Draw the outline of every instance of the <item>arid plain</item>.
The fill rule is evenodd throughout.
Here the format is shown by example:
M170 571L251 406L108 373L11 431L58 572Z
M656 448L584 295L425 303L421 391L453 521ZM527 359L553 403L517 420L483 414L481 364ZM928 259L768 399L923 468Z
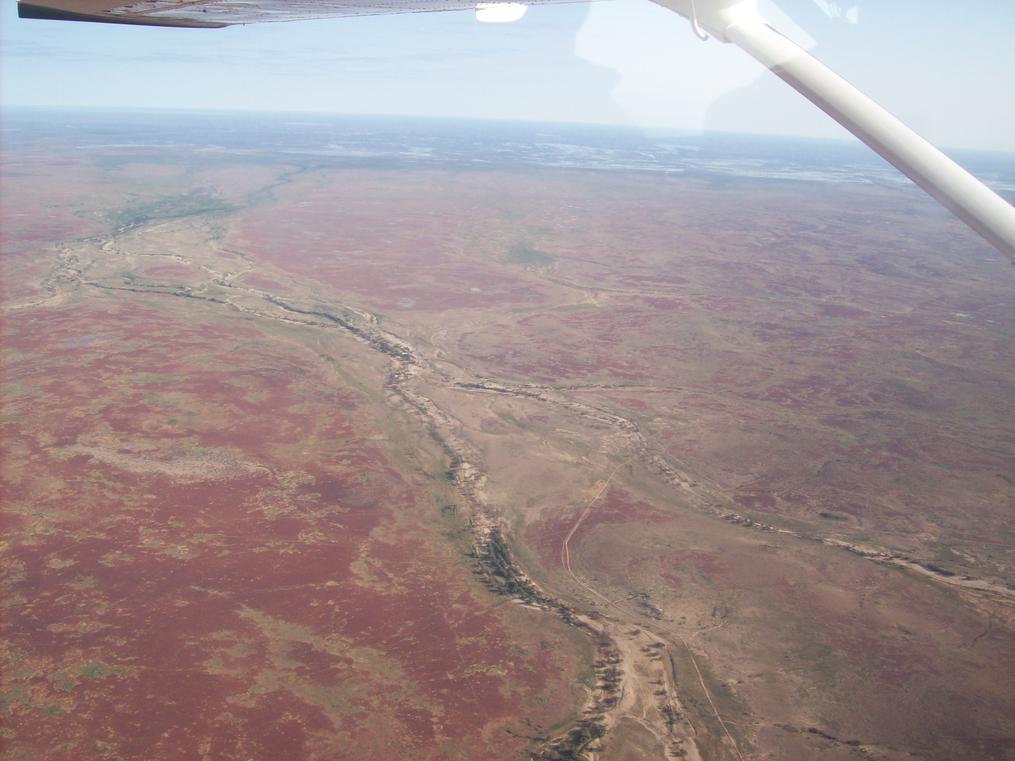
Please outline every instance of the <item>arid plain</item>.
M3 154L3 748L10 759L494 759L1006 759L1015 753L1015 269L916 190L903 185L584 169L357 162L294 155L178 150L115 141L82 153L67 136L16 140Z

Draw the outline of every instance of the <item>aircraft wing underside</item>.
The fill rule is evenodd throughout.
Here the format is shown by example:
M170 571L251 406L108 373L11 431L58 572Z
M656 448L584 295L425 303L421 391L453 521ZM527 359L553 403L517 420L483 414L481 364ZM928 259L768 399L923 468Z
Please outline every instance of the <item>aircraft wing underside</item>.
M459 10L476 10L477 0L187 0L38 0L26 0L18 3L20 17L25 18L98 22L154 26L215 27L263 22L307 20L334 17ZM521 0L527 5L558 2L572 2L576 0Z

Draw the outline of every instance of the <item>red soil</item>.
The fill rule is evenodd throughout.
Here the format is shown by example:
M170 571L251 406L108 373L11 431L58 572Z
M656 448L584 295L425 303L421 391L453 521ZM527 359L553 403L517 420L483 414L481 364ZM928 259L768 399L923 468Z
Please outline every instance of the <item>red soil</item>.
M120 757L180 759L437 756L443 748L468 748L475 758L520 753L525 741L504 734L535 706L568 685L555 676L568 668L562 640L551 651L515 649L512 618L530 613L491 608L465 568L424 519L429 508L368 437L375 429L356 394L329 385L310 353L272 345L250 324L182 318L157 297L169 310L126 305L45 310L10 318L8 345L26 357L7 374L14 387L3 434L13 453L6 462L5 565L21 572L3 593L17 605L1 626L14 655L8 673L23 696L5 722L23 746L46 756L65 746L72 756L88 757L98 743ZM235 464L224 476L200 464L218 458ZM195 471L174 477L171 467L188 462Z

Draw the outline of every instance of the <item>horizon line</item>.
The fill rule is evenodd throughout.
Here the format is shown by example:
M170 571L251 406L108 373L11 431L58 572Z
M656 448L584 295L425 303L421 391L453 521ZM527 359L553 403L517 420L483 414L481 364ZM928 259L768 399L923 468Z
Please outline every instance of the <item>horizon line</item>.
M254 114L266 116L312 116L316 117L465 122L543 126L577 127L669 133L683 137L725 136L797 141L830 144L842 147L850 146L871 150L852 134L839 137L804 135L788 133L757 133L685 128L666 126L610 122L571 121L454 115L376 113L359 113L335 111L289 110L273 110L250 108L210 108L171 106L157 107L145 106L22 104L0 103L0 124L5 112L21 110L31 111L80 112L161 113L233 115ZM1015 150L938 145L939 149L950 152L973 153L1015 157Z

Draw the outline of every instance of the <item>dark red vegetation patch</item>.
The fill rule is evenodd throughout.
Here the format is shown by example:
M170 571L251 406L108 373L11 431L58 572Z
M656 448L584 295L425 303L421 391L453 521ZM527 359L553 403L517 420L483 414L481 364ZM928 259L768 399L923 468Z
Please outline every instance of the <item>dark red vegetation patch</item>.
M4 519L8 576L4 584L4 720L10 747L37 757L181 759L438 757L445 748L466 748L479 759L520 754L526 742L503 731L568 694L569 650L560 639L552 659L517 637L517 608L492 606L467 569L427 521L429 500L378 449L379 429L359 393L340 387L318 367L316 352L274 342L249 322L182 313L161 296L145 305L109 304L21 313L9 320L7 345L22 357L6 374Z
M475 229L497 222L496 210L480 208L463 209L463 203L474 203L458 188L443 194L431 183L447 182L447 177L407 175L401 185L377 183L377 176L352 172L340 174L321 187L306 184L280 192L277 202L241 215L231 227L228 243L287 273L334 293L356 295L372 308L393 312L484 308L500 306L538 306L548 302L546 289L521 275L504 260L508 245L490 257L479 252ZM246 275L243 281L262 288L254 278Z

